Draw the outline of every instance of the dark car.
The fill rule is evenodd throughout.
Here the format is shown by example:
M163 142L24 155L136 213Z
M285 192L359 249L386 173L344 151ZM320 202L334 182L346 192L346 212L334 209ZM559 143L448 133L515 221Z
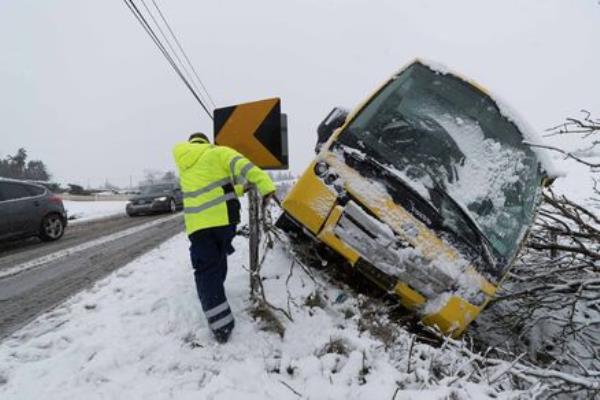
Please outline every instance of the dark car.
M164 183L141 187L141 192L130 199L126 206L126 211L129 216L165 212L169 212L173 213L183 208L183 197L182 192L178 185L174 183Z
M61 198L40 185L22 181L0 178L0 240L21 238L36 236L45 241L51 241L56 240L63 236L67 223L67 215Z

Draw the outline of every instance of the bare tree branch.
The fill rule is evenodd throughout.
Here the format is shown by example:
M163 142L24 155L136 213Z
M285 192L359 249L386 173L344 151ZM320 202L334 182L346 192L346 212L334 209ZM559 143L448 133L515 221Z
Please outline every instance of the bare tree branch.
M531 147L535 147L542 148L558 152L565 155L567 159L568 158L574 159L574 160L592 168L600 168L600 163L593 163L583 160L583 159L573 155L572 153L568 152L565 151L556 147L546 145L531 143L533 142L523 142Z

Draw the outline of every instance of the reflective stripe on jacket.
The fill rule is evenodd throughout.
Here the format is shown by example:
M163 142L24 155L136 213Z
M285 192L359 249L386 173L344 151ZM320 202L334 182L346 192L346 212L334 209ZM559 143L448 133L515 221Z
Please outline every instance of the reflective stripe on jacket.
M184 216L187 235L201 229L239 223L239 210L240 206L237 197L243 195L242 183L249 182L255 184L259 192L263 196L275 190L275 186L267 173L255 166L251 162L234 150L225 146L218 146L206 143L198 143L182 142L175 145L173 149L173 156L179 172L181 186L184 196Z

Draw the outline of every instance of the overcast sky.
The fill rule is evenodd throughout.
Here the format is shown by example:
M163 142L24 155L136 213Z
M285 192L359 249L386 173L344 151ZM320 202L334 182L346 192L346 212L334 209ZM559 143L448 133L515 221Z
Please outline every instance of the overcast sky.
M224 0L220 1L158 0L218 106L278 96L289 119L290 159L293 172L300 172L312 158L316 126L335 104L353 108L400 67L418 56L441 62L502 96L540 131L585 108L600 114L600 6L597 0L453 0L400 1L396 0ZM113 184L128 185L131 175L135 183L146 169L172 170L171 145L198 130L212 134L213 126L140 27L121 0L0 0L0 157L25 146L31 157L44 160L57 181L97 185L108 179Z

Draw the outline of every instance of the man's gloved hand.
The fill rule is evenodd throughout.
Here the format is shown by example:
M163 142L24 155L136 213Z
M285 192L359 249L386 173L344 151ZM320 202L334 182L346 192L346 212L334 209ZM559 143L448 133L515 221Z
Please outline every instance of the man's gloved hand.
M275 191L274 191L264 195L262 199L262 208L264 209L268 206L269 202L275 198Z

